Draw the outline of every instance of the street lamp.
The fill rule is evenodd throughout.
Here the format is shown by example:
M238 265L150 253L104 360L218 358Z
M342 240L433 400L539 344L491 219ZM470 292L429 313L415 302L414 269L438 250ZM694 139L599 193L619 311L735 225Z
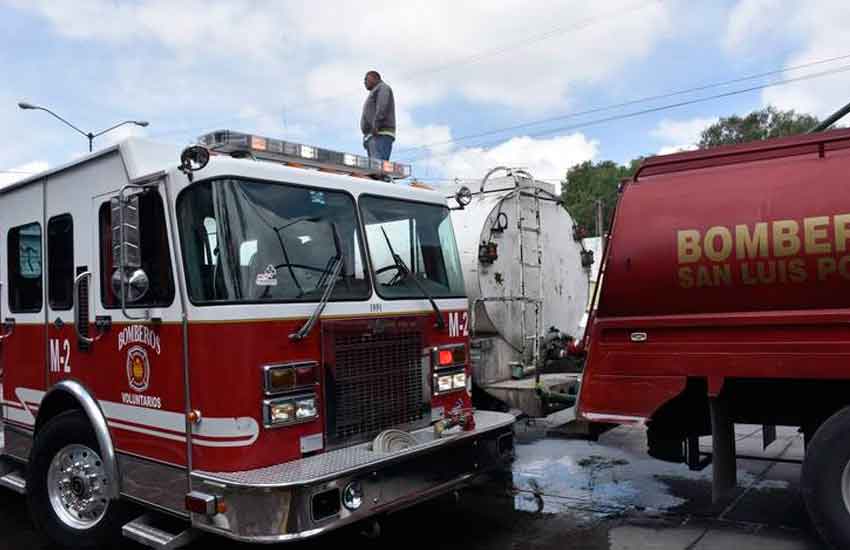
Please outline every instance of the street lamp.
M98 137L123 125L128 124L133 124L142 127L146 127L150 124L146 121L127 120L103 130L95 133L89 132L85 132L68 121L45 107L35 105L25 102L18 102L18 108L25 110L41 110L47 112L87 138L89 142L89 151L92 152L93 148L93 141L95 137Z

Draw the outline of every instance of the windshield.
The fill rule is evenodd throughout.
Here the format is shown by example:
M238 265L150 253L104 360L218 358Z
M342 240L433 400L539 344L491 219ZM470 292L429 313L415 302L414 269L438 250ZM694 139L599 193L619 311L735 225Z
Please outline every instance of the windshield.
M369 284L366 278L354 202L349 194L283 184L236 179L220 179L196 184L182 193L178 201L178 211L190 299L196 304L228 302L318 302L330 281L337 258L341 258L342 266L330 300L361 300L369 297Z
M361 211L378 293L385 298L423 298L423 292L410 278L404 276L404 268L397 265L392 254L396 255L427 292L434 297L464 297L464 289L459 256L448 210L445 206L369 196L360 198Z

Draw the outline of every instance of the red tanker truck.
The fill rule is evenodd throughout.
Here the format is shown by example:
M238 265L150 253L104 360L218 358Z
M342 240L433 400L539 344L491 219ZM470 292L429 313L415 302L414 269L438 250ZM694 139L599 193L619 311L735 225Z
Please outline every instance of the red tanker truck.
M623 183L603 262L598 301L582 343L588 354L579 401L579 414L588 421L647 424L649 455L699 468L707 462L699 453L698 436L712 434L713 492L717 500L736 485L734 423L764 424L767 443L776 425L800 427L807 445L800 484L812 521L824 538L835 547L850 548L850 130L838 130L651 158L644 161L633 178Z

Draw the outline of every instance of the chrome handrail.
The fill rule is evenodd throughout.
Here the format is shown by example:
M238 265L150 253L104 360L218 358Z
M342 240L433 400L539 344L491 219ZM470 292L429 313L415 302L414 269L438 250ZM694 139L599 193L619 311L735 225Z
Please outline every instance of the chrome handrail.
M79 340L84 343L90 345L99 340L103 336L103 332L94 338L83 335L80 324L80 306L79 293L80 285L84 279L90 279L92 275L91 271L86 271L79 274L74 278L73 291L74 321L75 331ZM89 300L86 300L86 307L88 311L89 306Z
M0 322L0 325L2 325L3 334L0 334L0 342L4 341L14 333L14 324L8 324L10 330L7 334L5 331L6 327L7 326L5 322ZM0 282L0 300L2 300L2 292L3 284L4 283ZM0 309L0 312L2 312L2 309Z

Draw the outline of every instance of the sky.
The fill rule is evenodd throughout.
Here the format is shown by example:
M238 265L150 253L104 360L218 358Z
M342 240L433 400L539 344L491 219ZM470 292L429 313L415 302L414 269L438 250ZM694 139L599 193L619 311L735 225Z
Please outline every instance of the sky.
M0 149L0 185L85 155L87 140L44 112L18 109L19 100L47 107L86 131L95 132L127 119L149 121L149 127L124 126L95 140L97 149L131 136L188 145L205 132L225 128L363 154L358 120L365 95L363 73L376 68L395 92L398 128L392 160L412 163L414 176L433 185L480 178L494 166L524 167L541 179L558 182L570 167L586 160L627 162L632 158L693 148L701 130L723 116L746 113L769 105L825 116L850 101L850 3L845 0L603 0L496 0L464 2L444 0L274 1L226 0L0 0L0 121L7 141Z

